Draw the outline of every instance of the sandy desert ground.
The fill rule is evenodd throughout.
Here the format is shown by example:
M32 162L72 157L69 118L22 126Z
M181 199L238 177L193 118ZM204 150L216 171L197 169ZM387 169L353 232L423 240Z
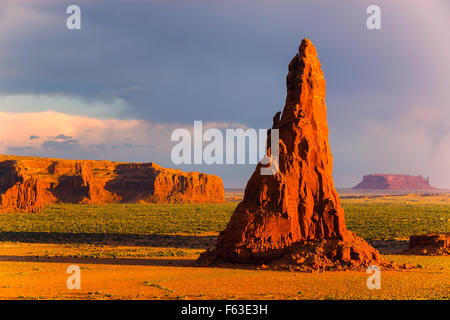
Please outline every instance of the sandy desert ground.
M193 262L203 250L214 245L215 237L228 220L236 202L232 202L213 208L206 206L174 207L160 206L158 210L169 215L168 219L162 218L158 227L159 235L149 236L138 227L143 225L135 217L151 221L154 216L130 213L134 207L124 207L119 210L126 212L123 219L109 207L108 214L115 216L106 228L102 223L103 219L99 208L57 206L44 213L33 216L18 213L0 216L0 299L450 299L450 256L421 256L405 255L401 251L406 248L406 234L411 232L450 231L450 203L448 194L370 195L343 196L349 227L376 245L386 260L413 265L416 269L407 271L381 271L381 290L369 290L366 285L368 275L364 272L347 271L343 272L317 272L313 273L267 270L261 270L255 266L230 265L208 268L193 267ZM81 289L68 290L66 283L69 276L66 271L70 265L78 265L81 270ZM170 213L174 212L179 215L186 210L194 219L189 223L193 230L181 228ZM80 216L77 220L68 212L73 209ZM367 221L371 215L377 215L374 221ZM127 223L136 229L123 229ZM48 225L44 223L49 219L54 222ZM202 212L196 219L194 212ZM58 233L52 237L51 230ZM228 197L239 197L234 193ZM95 216L90 221L87 217ZM73 229L67 229L69 224Z

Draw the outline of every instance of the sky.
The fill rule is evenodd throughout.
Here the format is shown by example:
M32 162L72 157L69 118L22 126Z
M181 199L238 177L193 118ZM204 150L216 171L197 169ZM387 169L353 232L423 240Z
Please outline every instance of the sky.
M196 119L213 128L247 128L264 129L271 126L273 114L283 109L286 93L285 80L288 65L303 38L309 38L316 46L327 83L327 106L331 148L334 158L333 176L337 187L353 187L366 173L396 173L428 176L433 186L450 189L450 36L450 3L445 0L354 1L244 0L87 1L44 0L38 1L2 0L0 11L0 153L64 158L148 162L153 161L163 166L216 174L223 177L225 188L243 188L256 165L175 165L171 160L171 133L178 128L191 129ZM66 8L73 3L81 7L81 30L68 30ZM376 3L381 9L381 30L368 30L366 7Z

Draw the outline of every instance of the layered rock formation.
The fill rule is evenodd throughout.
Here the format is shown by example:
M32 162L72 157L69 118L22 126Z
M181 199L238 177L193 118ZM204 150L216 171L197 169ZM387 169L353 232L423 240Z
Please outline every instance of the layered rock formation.
M444 233L440 234L434 233L435 234L419 235L415 235L411 236L408 245L408 254L433 255L450 255L450 233Z
M67 203L95 204L114 203L185 203L218 202L224 201L224 191L221 177L195 172L186 173L179 170L163 168L153 163L123 163L106 161L72 160L64 160L40 158L5 156L0 156L0 211L20 210L31 212L37 211L45 205L58 202Z
M357 185L352 189L369 189L392 190L437 190L433 187L429 184L429 180L427 177L426 179L421 176L417 176L394 174L372 174L363 176L363 181Z
M379 253L363 240L354 235L346 229L343 210L332 179L332 156L329 145L327 119L325 100L325 82L314 44L305 38L301 43L298 53L290 63L287 78L287 96L284 110L275 114L272 128L268 133L268 156L272 156L270 143L272 130L279 129L279 158L271 157L274 166L280 169L272 175L261 175L262 163L258 164L246 187L243 201L238 205L226 229L220 233L215 250L206 252L198 259L198 264L205 265L221 262L254 263L269 263L302 269L353 268L360 268L379 261Z

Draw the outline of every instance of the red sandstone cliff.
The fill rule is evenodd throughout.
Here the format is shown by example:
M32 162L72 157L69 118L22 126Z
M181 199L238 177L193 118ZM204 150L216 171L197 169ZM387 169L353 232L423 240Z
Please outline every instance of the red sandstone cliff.
M365 175L362 181L352 189L371 189L394 190L437 190L433 187L429 184L429 178L426 179L421 176L417 176L394 174L373 174L369 175Z
M148 203L185 203L218 202L224 201L224 191L221 177L195 172L186 173L180 170L167 169L153 163L123 163L106 161L74 160L66 160L26 157L4 156L0 154L0 211L20 210L31 212L37 211L45 205L58 202L67 203L97 204L112 203L135 203L139 202Z

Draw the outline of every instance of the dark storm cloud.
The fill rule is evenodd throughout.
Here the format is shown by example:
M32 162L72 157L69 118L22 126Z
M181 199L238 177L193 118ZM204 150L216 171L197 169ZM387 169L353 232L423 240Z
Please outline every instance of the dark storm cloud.
M26 5L53 17L48 22L30 23L28 29L22 30L21 38L9 40L9 54L1 55L1 63L10 66L12 72L0 78L1 89L7 92L56 93L108 100L115 98L124 99L130 108L121 117L150 119L154 121L176 121L188 123L195 119L206 121L241 121L256 127L268 127L273 112L282 108L285 96L284 82L288 62L295 53L302 37L310 37L316 45L328 80L329 97L365 92L395 92L404 89L404 82L410 82L414 77L404 77L405 71L410 75L414 70L405 70L413 59L409 53L411 44L394 43L384 30L371 34L365 27L365 1L346 6L330 1L317 3L313 1L280 1L277 6L264 1L232 2L227 5L218 1L198 2L184 1L79 1L82 11L82 30L70 31L65 28L65 9L70 1L43 2ZM391 102L363 112L379 115L384 109L393 107ZM346 112L356 107L344 105L338 112ZM393 23L386 14L385 27Z

